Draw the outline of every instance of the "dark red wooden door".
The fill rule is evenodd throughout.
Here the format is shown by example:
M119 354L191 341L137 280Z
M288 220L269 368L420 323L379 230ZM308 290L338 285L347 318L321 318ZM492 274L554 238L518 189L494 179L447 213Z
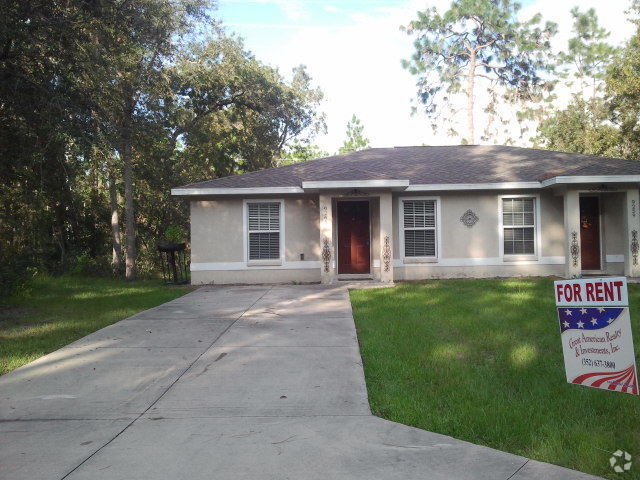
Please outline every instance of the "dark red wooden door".
M337 203L338 223L338 273L343 274L366 274L370 273L370 238L369 215L369 203L362 201L346 201Z
M601 270L601 264L600 227L600 220L599 197L580 197L580 228L581 254L582 270Z

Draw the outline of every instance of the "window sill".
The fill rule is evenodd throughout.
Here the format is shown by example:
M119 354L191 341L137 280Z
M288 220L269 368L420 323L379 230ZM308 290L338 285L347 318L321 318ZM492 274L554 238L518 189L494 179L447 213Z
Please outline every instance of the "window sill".
M507 263L511 262L528 261L538 261L539 259L537 255L506 255L504 256L503 257L503 262Z
M406 264L417 264L436 263L440 260L436 257L407 257L403 258L403 263Z
M251 260L247 262L247 266L251 267L268 266L280 266L282 265L282 261L278 259L276 260Z

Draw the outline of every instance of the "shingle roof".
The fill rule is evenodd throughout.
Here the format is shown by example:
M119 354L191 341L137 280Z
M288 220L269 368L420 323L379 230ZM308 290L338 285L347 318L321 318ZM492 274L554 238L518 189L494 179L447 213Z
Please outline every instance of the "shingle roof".
M542 181L556 176L593 175L640 175L640 162L627 160L526 148L502 146L475 146L429 146L377 148L295 164L195 183L180 188L241 188L264 187L300 187L303 181L398 179L409 180L411 184L461 184Z

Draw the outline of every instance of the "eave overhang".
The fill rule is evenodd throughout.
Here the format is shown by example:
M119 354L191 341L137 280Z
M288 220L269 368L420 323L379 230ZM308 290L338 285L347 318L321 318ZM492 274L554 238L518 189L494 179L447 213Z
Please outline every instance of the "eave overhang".
M522 182L474 183L439 184L410 184L410 180L402 179L348 180L340 181L304 181L301 186L229 188L191 187L178 187L171 190L171 195L184 197L223 196L278 195L313 193L330 190L372 189L413 192L442 191L490 190L543 189L553 187L581 184L640 184L640 175L597 175L592 176L556 176L542 181Z
M281 194L293 194L306 193L301 187L261 187L239 188L182 188L178 187L171 190L171 194L175 196L208 196L231 195L258 195Z
M302 182L302 187L305 192L318 192L324 190L357 189L382 189L396 191L401 191L405 190L409 187L410 181L405 179L376 179L374 180L351 180L337 181L333 180L329 181L310 181Z

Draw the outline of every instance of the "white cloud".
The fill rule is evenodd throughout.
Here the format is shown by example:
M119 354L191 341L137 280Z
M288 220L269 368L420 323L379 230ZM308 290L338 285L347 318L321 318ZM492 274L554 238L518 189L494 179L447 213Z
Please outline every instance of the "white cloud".
M337 13L342 11L342 10L334 5L325 5L322 7L324 11L332 13Z
M284 13L286 17L290 19L295 21L304 19L308 18L308 13L304 7L304 3L300 0L275 0L275 2L280 8Z
M323 108L327 115L328 134L316 140L325 149L335 152L343 140L346 123L354 112L360 117L373 146L381 146L458 143L459 139L447 137L445 131L434 135L428 119L422 114L411 117L411 101L415 96L415 79L399 65L402 58L407 58L413 53L412 38L399 30L399 25L405 25L414 18L417 11L425 8L424 0L405 0L392 7L370 6L356 14L350 14L351 23L348 27L318 26L311 28L295 28L288 30L287 44L251 46L250 37L248 44L262 60L277 66L284 72L301 63L306 64L315 81L325 92L326 100ZM612 31L611 42L620 43L631 35L633 28L625 19L624 11L628 6L628 1L614 0L605 3L600 0L581 0L580 5L583 9L593 6L597 11L602 25ZM538 0L523 10L523 18L538 12L543 13L544 19L558 23L560 32L554 44L558 49L563 48L571 34L571 18L569 12L574 3L555 0ZM429 3L439 8L447 7L450 0L438 0ZM460 131L464 131L464 125L460 121ZM478 137L483 128L477 126ZM284 0L279 3L293 4Z
M377 8L369 15L360 14L352 16L353 24L348 28L335 29L330 27L308 30L296 30L287 46L276 52L269 50L258 53L261 58L270 60L284 71L299 63L306 64L315 81L325 92L326 100L324 106L328 122L328 134L318 140L322 147L334 152L343 140L346 124L354 112L363 120L366 134L375 146L381 146L429 143L435 143L428 121L422 116L410 117L411 100L415 95L415 79L400 66L400 60L411 55L411 38L399 30L400 25L408 23L422 5L422 1L406 1L403 8Z

